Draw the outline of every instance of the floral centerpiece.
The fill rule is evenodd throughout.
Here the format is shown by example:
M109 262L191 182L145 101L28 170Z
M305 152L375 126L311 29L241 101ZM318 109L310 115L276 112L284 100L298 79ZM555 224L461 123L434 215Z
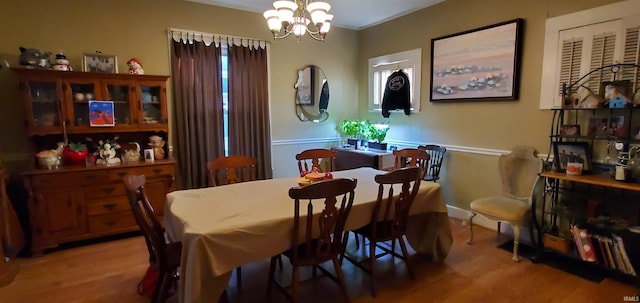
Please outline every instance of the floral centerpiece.
M111 140L99 140L96 145L97 151L93 154L100 159L96 160L96 164L101 165L106 165L117 164L122 161L117 157L117 150L122 147L116 141L120 137L116 136ZM94 141L90 138L87 138L87 141Z

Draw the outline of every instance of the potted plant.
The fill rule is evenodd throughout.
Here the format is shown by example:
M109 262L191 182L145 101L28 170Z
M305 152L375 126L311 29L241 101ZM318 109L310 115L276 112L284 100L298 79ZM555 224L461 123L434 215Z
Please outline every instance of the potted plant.
M341 132L347 137L347 145L354 146L357 150L358 146L358 142L361 136L363 127L363 121L355 119L351 120L344 119L341 124L340 127Z
M384 143L389 128L388 124L379 124L381 123L372 124L368 123L367 129L368 133L368 138L373 141L368 141L368 147L374 149L383 150L387 150L387 143Z
M72 143L67 144L64 148L62 153L62 157L64 165L84 165L86 159L88 155L88 150L86 144L80 143Z

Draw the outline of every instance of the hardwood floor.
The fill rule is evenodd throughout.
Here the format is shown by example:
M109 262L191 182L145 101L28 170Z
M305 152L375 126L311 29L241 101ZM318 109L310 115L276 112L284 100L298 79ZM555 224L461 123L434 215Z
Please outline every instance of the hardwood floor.
M495 248L498 243L495 232L481 227L474 228L474 245L467 245L468 228L461 226L460 220L450 219L454 236L454 244L448 257L441 263L432 263L424 257L414 254L411 259L416 275L415 280L410 280L403 261L388 257L378 262L378 297L372 298L369 286L369 276L346 261L343 266L347 279L350 296L353 303L376 302L394 302L401 303L424 302L623 302L624 296L636 296L639 292L634 286L609 279L594 283L542 264L535 264L524 258L518 263L511 262L510 252ZM148 300L136 294L136 285L146 269L147 253L142 236L54 251L38 258L16 259L20 266L20 272L13 283L0 289L0 303L57 302L110 302L123 303L148 302ZM239 290L233 277L227 289L228 298L220 302L288 302L275 288L270 299L265 299L268 264L268 260L243 265L243 282ZM343 302L338 286L327 278L323 277L301 285L300 302ZM285 280L291 275L285 257L285 268L279 275ZM500 241L506 241L508 236L502 236ZM302 277L308 277L309 273L303 272Z

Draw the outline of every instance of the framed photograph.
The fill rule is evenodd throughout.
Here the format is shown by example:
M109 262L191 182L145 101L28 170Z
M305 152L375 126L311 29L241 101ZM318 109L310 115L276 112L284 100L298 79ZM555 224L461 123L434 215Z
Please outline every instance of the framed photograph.
M521 38L523 19L512 20L467 31L437 38L431 40L431 83L430 101L473 101L514 100L518 98L520 62Z
M118 73L117 56L113 55L91 54L83 54L83 61L82 59L83 67L83 71L86 72Z
M115 126L114 115L114 105L113 101L89 101L89 119L91 127L111 127Z
M624 116L612 116L610 119L608 135L614 137L625 137L627 136L626 131L626 127L624 127Z
M586 142L553 142L554 156L554 165L557 171L566 171L567 163L572 162L583 164L583 172L589 172L592 166L591 164L590 145Z
M635 128L633 133L632 136L635 139L639 139L640 141L640 127L636 127L638 128Z
M603 137L608 135L609 121L610 120L606 117L591 117L590 119L589 117L588 130L587 135L590 136L599 137Z
M580 136L580 125L574 124L570 125L562 125L560 130L560 134L564 136Z
M605 81L601 83L601 95L604 99L609 108L623 108L628 106L632 104L633 91L632 86L632 82L629 80L619 80L617 81Z
M144 161L147 162L153 162L155 161L154 156L153 149L145 149L144 152Z
M314 80L314 75L313 66L308 66L303 69L298 71L298 79L295 85L296 91L296 105L314 105L314 93L313 88Z

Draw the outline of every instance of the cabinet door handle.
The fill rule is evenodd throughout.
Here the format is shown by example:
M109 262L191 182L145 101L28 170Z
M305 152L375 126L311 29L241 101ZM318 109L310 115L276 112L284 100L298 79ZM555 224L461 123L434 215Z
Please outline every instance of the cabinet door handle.
M110 187L106 188L103 188L102 190L105 194L109 194L113 192L115 189L115 187Z
M162 169L153 169L153 171L156 175L161 173L162 171Z
M105 225L109 227L111 227L115 225L116 221L115 220L112 220L104 222Z
M110 203L108 204L104 204L103 206L106 210L111 211L116 207L116 204L114 203Z
M86 175L85 178L88 179L93 179L97 178L97 175Z
M124 177L127 173L128 172L119 172L116 174L120 177Z

